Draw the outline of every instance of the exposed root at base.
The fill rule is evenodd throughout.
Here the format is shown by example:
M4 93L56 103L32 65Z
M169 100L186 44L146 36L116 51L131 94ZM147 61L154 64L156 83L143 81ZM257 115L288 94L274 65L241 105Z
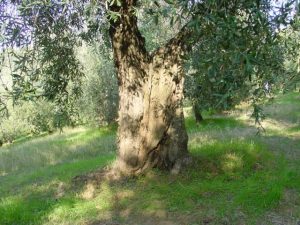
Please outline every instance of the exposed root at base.
M136 177L143 174L147 174L152 168L141 169L137 169L130 167L123 162L117 159L111 166L103 168L99 170L86 174L77 176L73 178L72 183L76 186L93 185L97 186L101 185L101 183L106 181L111 182L117 182L127 180L125 179ZM192 164L192 157L186 155L186 157L179 159L175 162L173 166L170 170L170 174L175 175L179 174L183 169Z

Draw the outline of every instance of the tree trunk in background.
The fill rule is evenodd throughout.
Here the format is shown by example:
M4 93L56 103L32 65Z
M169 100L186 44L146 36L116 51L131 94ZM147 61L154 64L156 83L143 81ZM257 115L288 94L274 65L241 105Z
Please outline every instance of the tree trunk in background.
M198 103L193 103L193 110L196 122L197 123L199 123L203 121L204 120L201 114L201 111L199 106Z
M169 41L167 45L159 49L151 55L147 53L145 46L145 42L138 29L136 17L132 14L130 6L134 5L134 1L124 1L121 8L117 8L118 12L122 12L118 21L111 23L110 33L113 46L114 56L116 66L118 74L119 90L119 117L118 140L118 156L114 168L123 175L136 175L142 173L151 168L155 167L167 169L178 169L188 156L187 145L188 137L185 129L182 105L183 91L183 73L181 56L185 50L181 40L183 35L179 35L175 38Z

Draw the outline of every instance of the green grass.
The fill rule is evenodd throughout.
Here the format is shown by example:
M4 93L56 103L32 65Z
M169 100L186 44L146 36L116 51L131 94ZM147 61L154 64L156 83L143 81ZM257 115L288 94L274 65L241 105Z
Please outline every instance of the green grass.
M185 121L185 125L188 132L189 133L190 133L213 130L217 130L219 131L233 128L238 126L241 127L243 126L243 123L233 118L227 117L228 118L221 117L213 118L208 118L198 124L196 123L195 122L194 118L190 117L187 117Z
M246 121L236 120L231 117L218 116L209 118L197 126L191 117L186 119L186 126L190 137L189 148L194 162L179 175L171 175L166 172L154 170L147 175L114 183L104 181L98 184L81 181L75 182L74 177L100 169L112 162L115 157L115 128L90 129L80 128L69 130L62 134L55 134L9 145L0 148L0 225L73 224L148 224L275 224L270 215L276 215L276 220L288 221L291 225L296 223L300 217L300 131L292 126L282 132L275 132L266 127L268 131L266 135L257 137L255 128L247 126ZM297 101L298 95L294 93L287 96L281 96L276 104L277 110L272 119L280 118L286 122L295 119L286 117L285 108L294 103L296 108L300 105Z
M215 209L216 211L214 215L215 219L220 220L225 215L233 221L235 220L231 216L238 207L250 217L255 217L271 207L277 204L282 194L286 180L286 172L284 167L284 163L276 164L277 160L262 146L257 144L236 141L231 142L210 144L202 146L195 145L191 147L191 152L194 158L194 165L172 180L170 186L170 180L166 179L167 174L156 174L155 178L143 179L136 188L135 193L140 193L139 197L144 199L138 199L138 201L144 201L145 208L140 208L140 210L150 210L157 207L157 202L151 200L159 201L164 210L172 211L191 212L196 208L208 210ZM137 196L132 203L137 201ZM149 193L143 195L142 192ZM139 210L139 208L133 210Z
M67 163L55 166L51 166L39 170L35 172L26 172L20 173L15 176L3 177L0 182L5 184L0 193L2 197L0 204L0 220L1 224L38 224L42 223L43 218L48 215L51 211L64 204L76 201L76 195L71 192L65 195L64 198L59 199L56 197L58 189L62 185L66 190L70 190L70 180L75 176L79 174L94 170L106 164L114 158L113 156L104 156L78 162Z
M57 133L46 137L40 137L23 143L15 143L11 145L7 145L0 149L0 174L7 174L15 171L24 170L31 170L50 165L54 165L70 161L86 159L104 154L111 154L115 152L115 128L88 129L78 128L73 130L68 130L62 134Z
M289 93L284 95L280 95L275 99L273 104L268 105L265 109L265 114L266 112L267 117L274 119L278 121L287 123L299 127L300 121L300 93L290 92L292 93Z

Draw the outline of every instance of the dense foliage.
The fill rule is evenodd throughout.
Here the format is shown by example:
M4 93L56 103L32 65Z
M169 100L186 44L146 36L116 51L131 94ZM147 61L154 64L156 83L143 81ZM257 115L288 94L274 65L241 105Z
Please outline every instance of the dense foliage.
M94 43L90 46L84 46L79 49L79 57L84 69L85 76L83 80L82 93L76 102L81 122L95 126L106 124L110 124L115 122L117 116L118 102L118 90L116 73L114 68L111 51L103 45L102 46L98 43Z
M118 102L118 90L116 77L110 51L104 48L100 48L99 44L95 43L90 45L85 44L76 50L78 58L83 67L83 71L85 75L82 81L82 94L72 101L72 103L63 108L56 102L51 102L45 98L41 97L32 102L24 101L19 101L17 105L8 104L8 115L0 119L0 143L11 142L21 137L29 135L37 135L43 133L49 133L67 126L81 125L98 126L115 122L117 114ZM9 70L5 70L3 74L7 88L11 90L10 82Z
M290 34L297 34L298 19L295 17L289 21L292 25L294 29L287 29L287 24L280 26L278 22L280 17L276 18L268 11L256 12L253 16L248 10L238 15L230 15L217 17L209 24L210 29L205 34L204 40L194 47L195 49L188 64L189 72L186 83L186 96L190 98L194 106L194 110L200 111L213 109L219 111L231 109L242 101L248 100L254 107L254 115L258 120L261 112L259 105L262 101L272 97L284 88L284 83L288 81L295 83L295 77L299 77L299 72L286 64L286 61L292 62L299 49L297 39L284 34L289 30ZM250 24L248 20L252 16L257 17L259 22L253 29L249 28ZM269 2L271 11L278 9L271 6L276 2ZM287 9L282 6L281 10Z
M52 132L57 126L57 117L55 113L54 105L44 101L38 102L24 103L14 107L13 109L9 110L10 113L8 117L1 118L0 123L0 142L2 143L11 142L18 138L26 136L32 134L39 134L45 132Z

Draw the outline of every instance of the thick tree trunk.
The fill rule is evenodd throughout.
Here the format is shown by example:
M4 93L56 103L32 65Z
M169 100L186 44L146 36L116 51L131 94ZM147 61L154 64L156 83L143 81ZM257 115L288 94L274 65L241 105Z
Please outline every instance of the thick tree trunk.
M117 68L119 85L119 117L118 140L118 157L116 162L114 168L124 175L136 175L142 173L151 168L156 167L168 169L177 168L184 162L188 155L187 146L188 137L185 128L182 106L183 90L183 72L181 64L181 56L184 50L181 42L181 35L173 39L165 46L157 50L153 55L149 55L145 49L145 45L144 40L138 30L136 18L130 11L130 4L134 4L134 1L125 1L123 7L117 9L121 14L120 19L112 24L110 32L113 46L115 62Z

